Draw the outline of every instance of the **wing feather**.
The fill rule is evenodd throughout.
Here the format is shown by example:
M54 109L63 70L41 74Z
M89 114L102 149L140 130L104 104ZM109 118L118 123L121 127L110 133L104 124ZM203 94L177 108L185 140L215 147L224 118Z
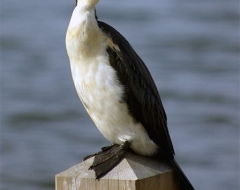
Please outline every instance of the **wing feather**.
M128 42L120 33L110 26L104 22L98 21L98 25L108 38L109 44L108 42L107 52L109 56L109 60L112 67L117 71L117 75L122 85L124 86L125 92L123 100L127 103L129 112L134 118L135 122L139 122L143 125L147 132L149 136L158 146L160 151L165 153L172 158L174 154L174 150L168 130L167 125L167 119L158 91L149 71L146 66L142 60L137 54Z

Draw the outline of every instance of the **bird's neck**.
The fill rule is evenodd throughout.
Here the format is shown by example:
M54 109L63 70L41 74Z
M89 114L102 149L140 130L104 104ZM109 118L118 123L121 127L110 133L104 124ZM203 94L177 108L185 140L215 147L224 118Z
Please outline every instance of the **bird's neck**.
M78 28L82 26L83 25L88 26L90 24L96 24L95 12L95 8L94 7L91 9L85 9L85 7L83 6L77 5L74 9L72 14L68 29L71 28Z
M66 39L66 43L69 57L70 56L72 56L70 54L76 55L80 53L85 57L91 57L91 55L96 55L98 50L101 48L99 47L102 43L102 33L99 28L95 16L95 9L93 6L92 9L87 9L82 6L80 6L80 1L74 10L71 18L67 32Z
M99 0L77 0L76 6L82 8L82 9L86 9L91 10L89 9L94 9L95 5L97 4Z

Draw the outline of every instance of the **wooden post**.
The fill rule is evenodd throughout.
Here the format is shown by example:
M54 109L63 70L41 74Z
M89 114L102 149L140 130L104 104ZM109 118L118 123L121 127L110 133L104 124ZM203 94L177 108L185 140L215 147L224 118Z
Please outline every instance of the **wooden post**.
M173 170L170 166L158 161L154 160L150 158L141 156L131 153L127 153L124 159L113 169L107 174L99 180L96 180L94 171L88 169L92 163L94 158L91 158L76 165L60 173L55 176L55 189L58 190L178 190L177 184Z

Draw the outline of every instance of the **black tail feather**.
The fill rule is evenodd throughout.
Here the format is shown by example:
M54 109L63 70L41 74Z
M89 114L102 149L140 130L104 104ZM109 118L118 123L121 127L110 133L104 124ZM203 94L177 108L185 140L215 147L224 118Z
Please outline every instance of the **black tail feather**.
M194 190L194 188L184 173L178 164L175 159L172 159L170 162L179 178L179 182L180 190Z

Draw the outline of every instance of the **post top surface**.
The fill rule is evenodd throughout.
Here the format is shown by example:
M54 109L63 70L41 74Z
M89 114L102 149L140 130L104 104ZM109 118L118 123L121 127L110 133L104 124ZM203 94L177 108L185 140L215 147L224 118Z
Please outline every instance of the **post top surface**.
M108 179L127 180L137 180L147 178L158 175L161 175L170 172L172 172L172 168L168 165L165 163L148 157L144 157L133 153L128 152L125 157L119 164L103 177L102 176L101 180L105 179L110 180ZM63 177L86 178L90 179L94 178L95 180L95 174L93 170L89 170L89 168L93 162L94 158L95 157L92 157L56 175L56 177Z

